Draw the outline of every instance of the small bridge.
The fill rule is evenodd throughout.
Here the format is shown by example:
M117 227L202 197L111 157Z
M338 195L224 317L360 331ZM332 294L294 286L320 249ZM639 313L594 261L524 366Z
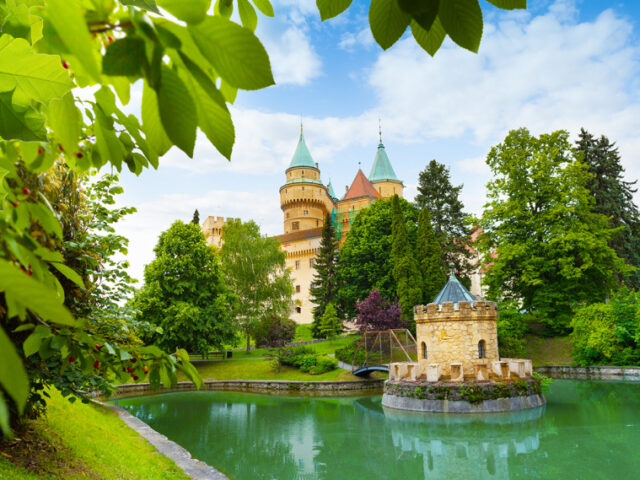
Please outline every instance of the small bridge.
M376 371L389 372L389 363L400 362L411 362L416 361L417 355L416 341L408 329L391 329L393 330L375 331L368 331L364 333L356 349L352 362L352 374L362 377L367 376L371 373Z

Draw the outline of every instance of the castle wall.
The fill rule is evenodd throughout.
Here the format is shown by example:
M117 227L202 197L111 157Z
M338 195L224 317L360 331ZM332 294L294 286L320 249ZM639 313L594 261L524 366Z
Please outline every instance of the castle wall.
M207 244L217 246L215 247L221 248L222 244L222 230L225 224L229 220L235 220L231 217L227 218L219 216L218 217L208 216L204 221L202 225L202 230L206 240Z
M389 198L396 194L400 197L403 197L403 193L404 187L401 182L389 181L381 181L377 182L372 182L373 186L383 199Z
M453 302L444 302L438 311L438 304L421 305L414 308L414 316L417 326L417 336L418 356L419 362L427 365L437 363L441 365L443 375L450 375L451 371L450 367L451 363L462 363L464 374L473 373L475 363L480 361L479 354L479 342L484 339L484 358L488 363L499 360L497 333L497 311L495 303L477 301L472 304L465 302L460 302L455 310ZM426 346L427 357L423 357L423 342Z
M291 274L294 287L294 293L293 297L294 303L290 318L297 323L306 324L313 322L313 316L312 312L314 305L311 301L311 296L310 289L315 271L312 261L318 253L320 245L320 237L313 238L284 244L283 247L287 254L286 261L286 266L291 269Z

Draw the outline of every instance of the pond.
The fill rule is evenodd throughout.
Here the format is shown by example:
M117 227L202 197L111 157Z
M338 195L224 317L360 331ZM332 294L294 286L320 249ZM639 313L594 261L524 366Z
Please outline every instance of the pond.
M120 400L116 403L191 452L193 456L217 468L234 480L279 479L532 479L640 479L640 384L561 380L556 380L547 396L547 407L514 413L479 416L449 416L382 410L380 395L351 397L304 397L225 392L197 392L173 393Z

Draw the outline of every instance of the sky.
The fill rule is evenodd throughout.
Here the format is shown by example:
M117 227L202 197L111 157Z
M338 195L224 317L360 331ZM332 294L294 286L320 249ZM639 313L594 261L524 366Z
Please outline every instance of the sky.
M526 126L535 135L565 128L575 141L581 126L597 136L604 134L617 143L629 182L640 178L640 1L570 0L529 0L529 10L502 11L481 0L485 21L483 38L478 55L459 48L448 38L433 59L417 45L408 32L386 52L375 43L368 28L366 1L356 0L345 14L321 23L314 0L274 0L275 18L260 16L257 34L268 51L276 85L259 91L240 91L231 111L236 131L236 141L230 163L200 133L191 159L174 147L160 161L159 170L148 169L138 177L126 171L120 175L125 192L118 201L139 211L118 224L117 232L129 238L130 275L142 281L144 266L154 259L153 249L159 235L178 219L189 222L196 207L202 221L209 215L255 220L265 235L283 234L283 218L278 193L298 140L301 121L309 150L320 167L323 182L331 181L339 197L352 182L359 166L368 175L378 144L378 119L381 118L383 142L397 175L405 184L405 198L412 200L416 192L418 174L432 158L450 167L453 184L464 184L461 197L468 212L479 215L485 202L485 187L491 176L484 159L492 146L501 142L510 130ZM140 112L141 87L135 85L127 111Z

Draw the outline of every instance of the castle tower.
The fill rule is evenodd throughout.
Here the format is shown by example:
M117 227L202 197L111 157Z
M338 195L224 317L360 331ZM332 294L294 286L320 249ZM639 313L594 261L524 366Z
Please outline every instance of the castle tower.
M386 153L385 148L380 137L380 141L371 171L368 178L382 198L388 198L396 194L402 197L404 186L402 182L398 179Z
M280 189L280 201L284 216L284 234L323 227L325 215L333 210L334 205L326 187L322 183L318 166L313 160L307 146L301 129L299 141L291 162L286 171L286 182Z

